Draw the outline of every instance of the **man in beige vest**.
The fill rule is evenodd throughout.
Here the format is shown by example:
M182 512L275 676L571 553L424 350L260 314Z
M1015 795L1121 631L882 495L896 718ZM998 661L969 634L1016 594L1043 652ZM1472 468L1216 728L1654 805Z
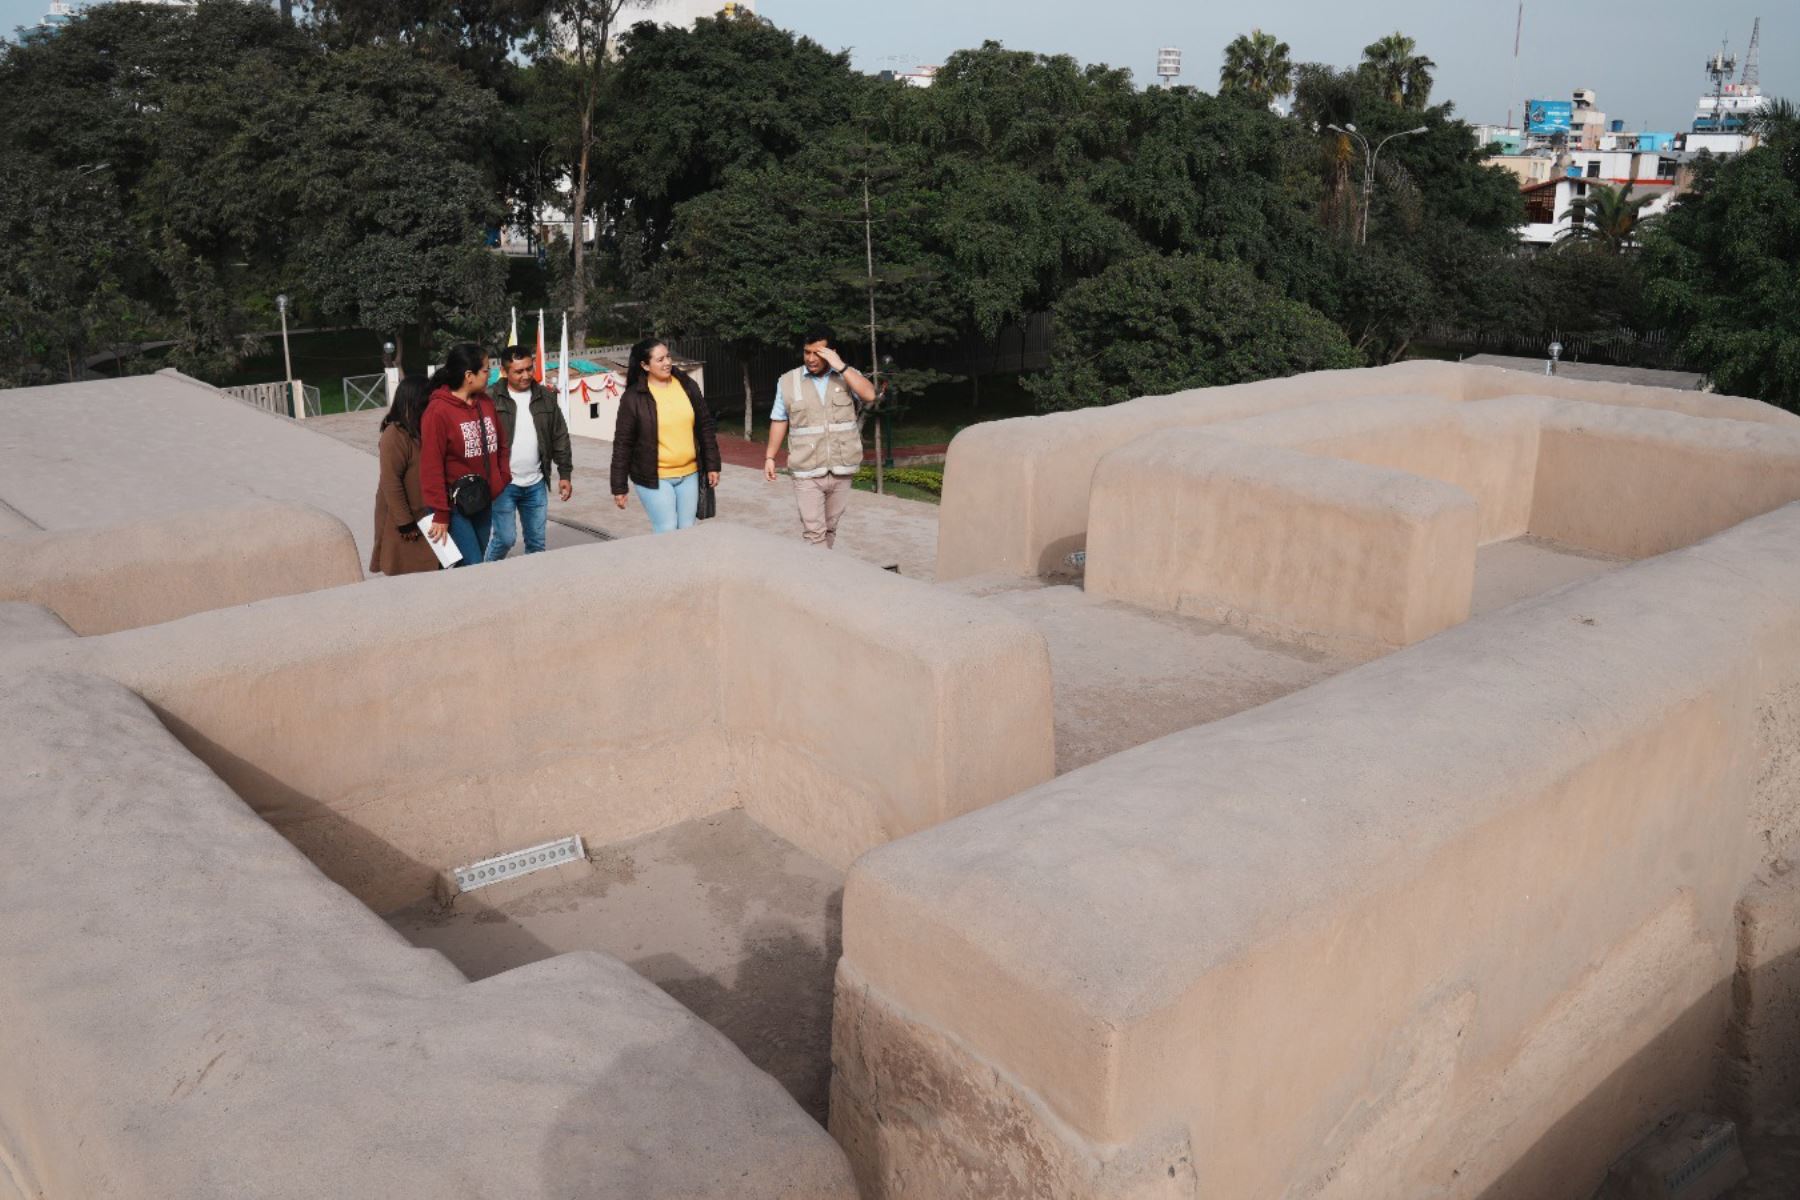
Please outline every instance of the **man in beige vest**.
M788 439L789 461L804 538L810 544L834 547L837 526L848 504L854 477L862 465L861 414L876 404L876 388L866 377L845 363L832 347L829 331L815 330L803 342L803 366L785 374L778 382L764 467L766 480L776 480L776 458L784 438Z

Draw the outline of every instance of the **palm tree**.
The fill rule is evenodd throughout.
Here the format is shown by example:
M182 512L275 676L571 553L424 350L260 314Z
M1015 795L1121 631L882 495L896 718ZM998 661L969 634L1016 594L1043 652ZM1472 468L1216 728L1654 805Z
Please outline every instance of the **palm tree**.
M1317 63L1303 63L1294 72L1294 116L1320 138L1320 172L1325 187L1318 214L1322 224L1353 240L1358 222L1358 199L1351 172L1357 150L1349 134L1337 131L1355 124L1358 100L1355 73Z
M1294 68L1289 56L1289 46L1257 28L1248 35L1239 35L1225 48L1220 75L1220 92L1246 95L1265 105L1292 92Z
M1788 177L1800 183L1800 106L1791 100L1777 98L1771 100L1747 119L1747 130L1756 135L1761 145L1768 147L1778 159Z
M1573 202L1569 228L1558 237L1565 242L1590 245L1613 254L1621 254L1635 246L1635 237L1656 218L1642 216L1642 210L1656 200L1655 196L1631 197L1632 184L1628 183L1621 189L1594 182L1585 197L1577 197Z
M1414 40L1396 32L1365 47L1361 69L1376 80L1389 102L1408 109L1421 110L1428 104L1433 82L1432 71L1437 65L1426 56L1417 53Z

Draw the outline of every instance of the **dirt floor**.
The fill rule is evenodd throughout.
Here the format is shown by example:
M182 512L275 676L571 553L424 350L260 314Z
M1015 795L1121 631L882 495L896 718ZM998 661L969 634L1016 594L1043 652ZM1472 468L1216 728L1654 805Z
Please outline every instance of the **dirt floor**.
M1570 548L1531 536L1483 546L1478 552L1471 616L1476 616L1624 566L1626 561Z
M833 976L839 952L843 873L809 856L737 811L728 811L591 852L593 870L584 880L508 899L491 908L479 903L479 891L445 913L426 903L389 916L389 923L415 945L440 951L473 981L568 951L599 950L629 964L730 1039L756 1065L773 1076L822 1124L827 1116Z
M1744 1182L1724 1194L1721 1200L1791 1200L1800 1194L1800 1112L1795 1112L1757 1132L1742 1136L1742 1145L1750 1175Z
M1151 740L1263 704L1327 678L1351 664L1346 660L1252 636L1213 622L1144 610L1088 595L1076 584L983 575L944 586L994 603L1033 623L1046 637L1053 667L1057 772L1066 772Z
M1054 682L1058 773L1066 772L1172 733L1227 717L1312 685L1355 665L1354 661L1195 618L1155 612L1087 595L1077 583L982 575L943 586L992 602L1032 622L1044 634L1050 650ZM1573 551L1536 539L1524 538L1485 547L1478 553L1473 610L1478 615L1621 566L1621 561Z

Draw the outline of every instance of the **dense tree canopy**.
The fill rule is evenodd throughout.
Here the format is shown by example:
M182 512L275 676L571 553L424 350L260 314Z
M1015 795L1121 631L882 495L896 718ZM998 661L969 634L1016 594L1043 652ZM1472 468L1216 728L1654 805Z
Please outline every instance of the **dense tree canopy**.
M13 250L0 265L0 375L10 381L79 375L84 359L110 347L167 338L180 364L223 370L272 318L272 295L286 290L307 318L397 335L411 357L446 337L490 335L506 307L504 261L484 246L484 233L558 209L595 216L597 236L551 246L544 277L577 319L590 302L653 315L665 330L724 337L744 348L783 345L817 321L872 331L906 369L950 343L989 337L1048 312L1058 339L1052 370L1033 387L1047 406L1114 399L1134 389L1299 369L1310 363L1392 361L1437 329L1597 329L1665 322L1721 385L1793 402L1793 110L1770 109L1765 149L1702 172L1699 190L1647 234L1628 198L1598 195L1566 249L1533 257L1516 242L1523 207L1514 178L1489 165L1449 103L1431 104L1434 64L1404 33L1377 38L1354 65L1292 64L1280 38L1257 29L1226 46L1219 94L1137 86L1126 71L987 44L950 55L927 90L856 74L847 58L744 12L679 27L632 22L636 0L319 0L302 26L237 0L204 0L193 10L107 5L0 52L0 232ZM1252 346L1239 319L1245 311L1264 318ZM1291 116L1269 103L1292 92Z
M1317 311L1287 298L1239 264L1181 254L1145 256L1122 262L1071 288L1056 308L1056 360L1050 372L1030 383L1046 409L1078 408L1199 387L1238 383L1314 370L1361 365L1342 330Z
M1647 236L1646 288L1654 310L1684 334L1683 349L1727 392L1752 396L1800 411L1800 158L1778 132L1770 143L1724 163L1707 162L1693 192L1679 200Z

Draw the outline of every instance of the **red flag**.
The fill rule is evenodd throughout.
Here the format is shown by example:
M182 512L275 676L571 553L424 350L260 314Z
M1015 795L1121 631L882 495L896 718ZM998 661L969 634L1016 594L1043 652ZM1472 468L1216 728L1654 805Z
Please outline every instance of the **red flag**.
M539 310L534 375L535 381L540 385L544 383L546 377L545 366L546 353L544 336L543 311Z

